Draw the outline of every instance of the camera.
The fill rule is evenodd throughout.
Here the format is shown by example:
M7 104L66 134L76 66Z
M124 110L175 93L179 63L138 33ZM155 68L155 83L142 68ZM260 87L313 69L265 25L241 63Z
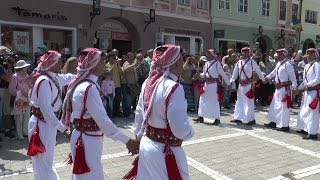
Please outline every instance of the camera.
M18 54L16 52L12 51L9 52L4 54L1 54L0 57L0 65L1 65L6 68L8 65L9 64L13 65L18 59Z

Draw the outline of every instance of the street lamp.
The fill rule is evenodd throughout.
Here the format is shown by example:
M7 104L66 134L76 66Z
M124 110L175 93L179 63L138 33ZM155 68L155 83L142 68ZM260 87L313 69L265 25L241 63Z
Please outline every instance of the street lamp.
M144 33L148 25L152 23L153 22L155 22L155 9L150 9L149 16L149 20L145 20L144 23L147 23L144 28Z
M275 37L277 38L276 39L275 44L277 44L277 43L280 39L284 39L285 33L284 29L281 29L280 31L280 35Z
M261 36L262 36L263 32L263 28L260 24L258 28L258 33L257 34L255 33L252 34L254 35L253 42L256 42L256 39Z
M93 20L96 15L100 15L101 9L101 0L93 0L92 3L93 1L92 6L92 12L90 12L91 19L90 22L90 28L92 24L92 22Z

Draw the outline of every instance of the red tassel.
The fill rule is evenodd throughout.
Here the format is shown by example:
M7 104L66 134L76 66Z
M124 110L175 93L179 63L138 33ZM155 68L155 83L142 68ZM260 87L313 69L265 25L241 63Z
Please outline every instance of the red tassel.
M74 162L73 170L73 174L84 174L90 172L90 168L87 165L85 158L84 146L83 144L81 134L77 141L76 146L76 152Z
M40 138L39 133L39 129L38 124L37 124L34 132L33 132L29 142L28 148L27 155L32 156L34 156L38 154L38 153L42 153L46 152L45 148Z
M138 155L132 163L133 167L132 168L122 179L127 180L135 180L137 175L138 167L138 160L139 158Z
M252 99L254 99L254 92L252 88L245 94L247 97L247 98Z
M289 93L286 93L282 99L282 102L287 102L287 107L290 108L291 108L293 104L291 98L292 97L287 94Z
M67 158L64 162L66 162L66 164L71 165L73 164L73 161L71 153L70 152Z
M200 95L204 93L205 92L204 89L204 85L202 84L200 85L199 86L199 93Z
M172 151L169 145L166 145L164 149L165 156L165 160L167 172L168 174L169 180L182 180L182 178L177 165L176 161L175 156Z
M217 88L218 100L220 102L224 101L223 100L224 95L224 91L223 86L219 85L221 83L219 83Z
M312 109L316 109L316 108L318 104L319 99L317 97L315 98L314 99L309 105L310 108Z

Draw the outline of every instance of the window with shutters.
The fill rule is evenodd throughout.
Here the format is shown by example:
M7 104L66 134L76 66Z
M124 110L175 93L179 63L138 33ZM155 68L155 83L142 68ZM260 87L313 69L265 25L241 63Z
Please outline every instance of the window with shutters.
M219 0L219 9L226 10L230 10L230 0Z
M239 0L238 12L247 14L248 12L248 0Z
M262 0L262 16L269 17L270 15L270 0Z
M190 0L178 0L178 4L183 5L190 6Z
M209 0L197 0L197 8L202 9L208 10L209 8Z

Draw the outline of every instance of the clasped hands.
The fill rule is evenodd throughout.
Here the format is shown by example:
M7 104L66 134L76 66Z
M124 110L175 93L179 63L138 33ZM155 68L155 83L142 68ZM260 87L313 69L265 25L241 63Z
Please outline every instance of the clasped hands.
M139 151L140 141L134 139L130 139L126 144L126 148L128 149L128 153L131 153L132 156L136 154L138 154Z

